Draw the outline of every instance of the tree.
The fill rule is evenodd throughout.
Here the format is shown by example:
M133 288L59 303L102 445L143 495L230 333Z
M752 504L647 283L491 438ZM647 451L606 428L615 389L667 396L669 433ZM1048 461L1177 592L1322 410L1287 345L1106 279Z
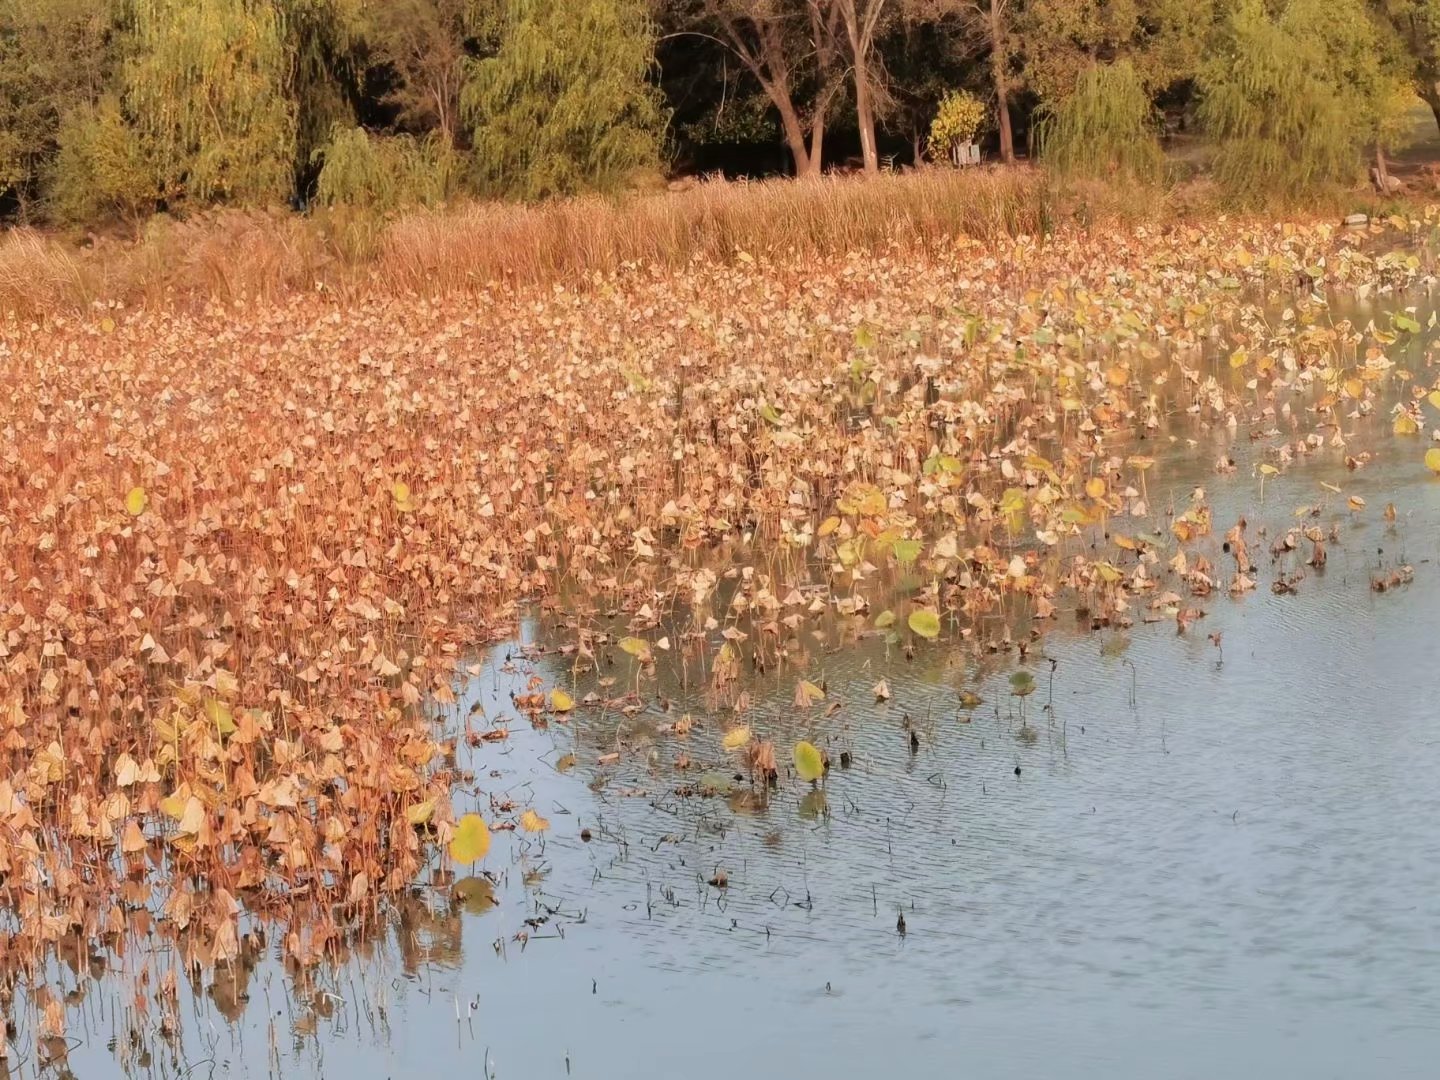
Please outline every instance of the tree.
M23 211L36 197L58 149L58 136L65 117L72 111L97 104L113 73L112 39L116 25L108 5L90 0L0 0L0 193L12 192Z
M819 176L823 165L823 145L828 111L846 76L841 60L838 7L826 0L698 0L698 4L684 8L683 23L691 31L711 35L731 52L758 83L778 112L782 133L798 176Z
M131 53L123 69L123 110L142 143L143 155L155 168L158 189L166 200L260 204L281 200L291 192L297 151L296 103L286 93L292 59L279 11L264 0L131 0Z
M589 190L615 190L638 170L657 165L667 119L662 98L651 81L656 36L641 0L508 0L498 49L493 57L468 61L469 76L460 96L461 114L471 130L478 178L485 190L530 199Z
M1367 148L1373 148L1383 174L1383 151L1397 130L1404 75L1393 51L1362 0L1292 0L1274 16L1260 0L1241 0L1226 23L1224 40L1200 68L1201 122L1218 144L1216 176L1227 188L1249 201L1272 192L1294 196L1321 185L1352 182L1359 173Z
M877 38L889 9L889 0L830 0L839 11L844 27L856 101L856 112L865 171L873 175L879 171L875 125L876 99L883 86L876 54ZM811 0L812 7L818 6L818 0Z
M1056 102L1041 104L1038 130L1040 155L1059 174L1115 181L1150 183L1162 177L1165 159L1157 137L1154 104L1138 72L1127 58L1108 64L1093 64L1078 76L1072 89Z
M990 89L994 96L1001 157L1008 164L1015 160L1010 100L1018 85L1014 70L1019 45L1014 30L1016 17L1021 10L1022 0L907 0L912 16L954 24L956 40L987 55Z
M296 171L303 176L317 151L337 126L354 124L357 104L363 98L364 62L364 0L271 0L281 21L289 67L283 93L293 104L296 116Z
M1408 57L1415 91L1430 107L1436 123L1440 128L1440 0L1376 0L1376 12L1385 22L1389 30L1403 46Z
M1215 0L1028 0L1017 22L1016 32L1024 44L1024 68L1027 84L1043 102L1058 103L1074 91L1079 80L1096 65L1126 61L1147 93L1153 97L1193 73L1216 23Z
M501 14L498 3L483 3L478 0L374 0L367 9L365 31L377 59L391 67L399 83L385 95L387 102L398 109L397 124L416 134L435 130L447 146L458 147L461 131L460 100L470 61L484 45L493 47Z

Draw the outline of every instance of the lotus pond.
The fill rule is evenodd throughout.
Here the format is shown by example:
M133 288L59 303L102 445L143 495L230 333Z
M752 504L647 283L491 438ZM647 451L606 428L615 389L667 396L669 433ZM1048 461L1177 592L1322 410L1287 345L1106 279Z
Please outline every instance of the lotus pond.
M287 317L308 328L312 353L346 340L331 314L212 314L207 349L234 362L233 382L258 390L250 356L276 381L273 433L230 388L177 391L165 413L122 359L63 378L38 355L74 334L115 358L158 331L141 317L10 333L7 362L40 378L10 396L15 430L133 408L146 426L119 436L115 416L10 454L5 522L18 598L5 617L8 771L0 787L2 1075L625 1077L838 1074L1121 1077L1428 1076L1440 1036L1440 991L1431 975L1440 909L1440 736L1431 681L1440 657L1440 454L1426 221L1346 236L1329 230L1129 238L1094 256L1078 241L1021 272L999 261L950 286L976 301L965 308L850 265L806 288L762 267L711 306L644 311L656 336L729 355L756 343L790 341L791 377L695 369L662 384L664 343L636 345L624 332L642 286L618 289L582 329L529 300L530 329L423 311L332 382L278 364ZM532 414L477 428L483 395L444 403L456 453L493 454L479 481L421 462L444 452L432 382L403 374L405 359L543 329L575 366ZM175 456L233 429L267 445L215 460ZM791 322L785 307L845 300L846 320ZM130 466L107 464L103 440L120 440ZM76 574L89 598L43 587ZM300 384L329 393L307 417ZM893 332L905 303L930 315Z

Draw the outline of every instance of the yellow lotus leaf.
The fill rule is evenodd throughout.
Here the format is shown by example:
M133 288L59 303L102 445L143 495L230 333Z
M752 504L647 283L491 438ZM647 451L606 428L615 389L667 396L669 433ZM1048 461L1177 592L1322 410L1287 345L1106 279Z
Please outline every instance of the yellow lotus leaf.
M937 613L928 609L915 609L908 615L907 622L910 630L920 637L927 639L933 639L939 636L941 629L941 623Z
M796 771L802 780L813 782L819 779L824 773L824 764L822 755L818 748L808 741L799 741L794 747L792 756Z
M221 736L227 736L233 734L237 729L230 707L225 702L212 698L207 700L204 705L204 711Z
M653 657L649 643L639 637L628 636L617 642L621 650L645 663L650 662Z
M861 516L876 517L884 515L887 509L887 504L883 493L876 488L870 488L864 495L860 501L858 509Z
M727 750L737 750L747 745L751 740L751 730L748 725L741 725L727 732L722 739L722 747Z
M125 496L125 509L131 516L138 517L144 512L148 504L148 497L143 487L135 486Z
M547 819L540 816L532 809L527 809L522 814L519 821L520 827L523 831L531 833L543 832L550 827L550 823Z
M820 686L809 680L799 680L794 697L794 701L797 707L807 708L825 699L825 692Z
M557 688L551 691L551 704L554 711L558 713L570 712L575 706L574 698L564 690Z
M490 829L479 815L471 813L463 816L458 822L449 847L450 856L457 863L470 864L483 859L491 844Z

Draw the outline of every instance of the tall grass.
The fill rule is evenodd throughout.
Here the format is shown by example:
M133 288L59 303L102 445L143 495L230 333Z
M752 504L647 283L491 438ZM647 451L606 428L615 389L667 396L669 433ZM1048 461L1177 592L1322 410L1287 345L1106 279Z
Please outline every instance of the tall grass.
M631 264L676 268L696 260L729 261L745 253L755 257L816 258L899 245L924 245L962 236L985 240L1016 234L1040 235L1066 220L1093 222L1135 214L1136 199L1089 198L1083 218L1059 202L1042 170L1023 168L924 171L912 174L751 183L704 182L679 192L554 201L538 204L472 203L386 215L351 215L220 212L182 221L155 218L137 240L99 239L84 247L58 236L16 230L0 238L0 311L30 315L76 309L98 301L144 303L258 299L320 287L343 295L361 291L431 294L501 282L523 285L575 282Z
M292 214L231 211L210 213L181 221L160 215L150 220L136 239L91 235L82 243L32 229L13 229L0 236L0 316L11 313L27 317L78 310L100 301L157 306L173 302L259 300L341 279L345 272L324 236L307 220Z
M589 198L528 205L486 203L408 215L392 224L381 239L373 274L388 287L403 290L463 286L468 283L500 280L530 284L576 279L595 272L608 273L630 263L674 268L695 260L730 261L742 254L814 257L964 236L983 240L1023 233L1040 234L1049 227L1049 197L1042 173L1026 169L967 172L939 170L873 179L841 178L802 182L779 180L748 184L702 183L687 191L610 200Z

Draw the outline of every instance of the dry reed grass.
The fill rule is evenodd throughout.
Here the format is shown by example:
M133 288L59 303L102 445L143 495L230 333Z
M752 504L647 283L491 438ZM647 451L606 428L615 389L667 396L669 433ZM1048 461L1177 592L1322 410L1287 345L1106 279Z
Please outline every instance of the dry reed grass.
M156 217L135 238L91 237L85 242L23 228L0 237L0 316L72 312L99 302L146 306L264 300L316 288L353 301L365 296L440 295L493 285L534 286L574 284L633 265L675 269L694 263L727 264L747 254L797 261L900 248L919 251L962 237L984 241L1075 228L1212 218L1225 208L1215 185L1195 180L1164 191L1077 181L1058 186L1042 169L1024 166L965 170L929 169L915 173L736 183L706 180L680 192L635 193L616 199L593 197L531 205L475 202L385 216L353 211L315 213L219 211L184 220ZM1295 209L1302 217L1357 206L1354 193Z
M0 312L26 316L70 312L101 302L156 305L172 301L266 299L320 283L339 269L339 262L325 238L309 221L291 214L230 211L178 220L162 216L150 220L136 239L91 234L82 242L29 228L12 230L0 239Z
M91 236L86 243L25 228L0 238L0 311L26 315L77 310L97 302L142 303L254 299L319 287L345 294L363 292L436 294L494 283L529 285L573 282L635 264L674 268L696 261L729 262L742 253L811 257L934 242L958 236L986 239L1048 231L1054 215L1053 194L1039 169L1019 168L960 171L936 170L870 179L851 177L804 182L700 183L685 191L527 205L469 203L433 210L414 211L386 220L360 215L218 212L185 221L157 217L134 240Z
M1050 225L1050 198L1044 175L1033 168L960 172L936 170L875 178L828 178L812 182L702 183L685 192L640 196L621 201L583 199L532 206L485 204L408 215L392 224L382 237L373 273L387 287L407 291L499 280L530 284L575 280L593 273L610 273L632 263L673 268L695 261L729 262L742 253L812 257L928 242L959 236L988 240L1007 235L1042 233Z

